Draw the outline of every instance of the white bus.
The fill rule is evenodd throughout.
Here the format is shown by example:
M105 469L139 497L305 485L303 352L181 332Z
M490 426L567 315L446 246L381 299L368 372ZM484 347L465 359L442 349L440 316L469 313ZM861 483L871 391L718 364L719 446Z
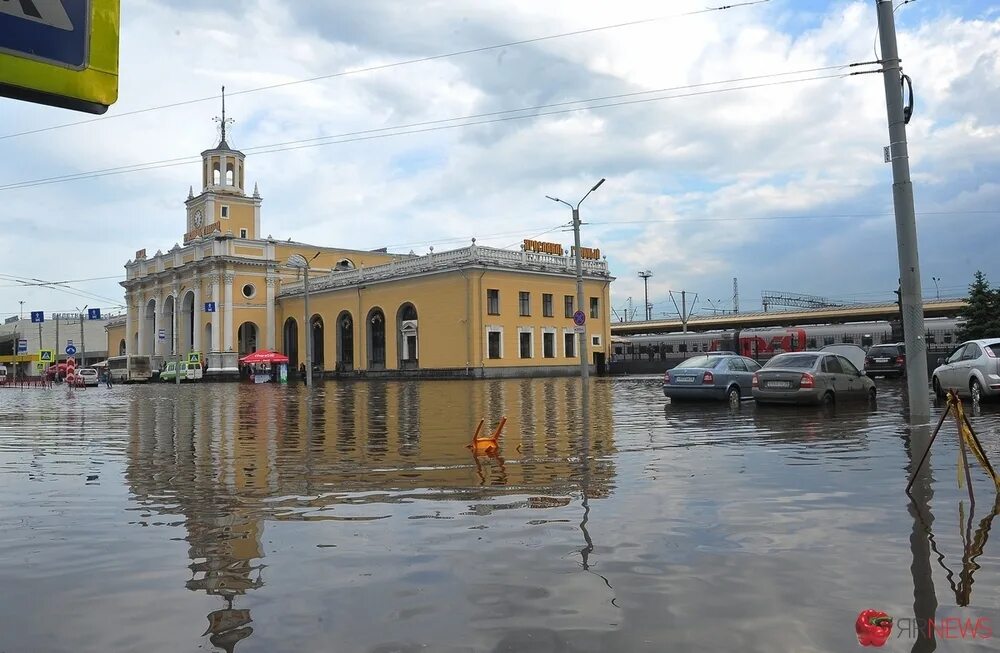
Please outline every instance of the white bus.
M107 363L108 372L111 376L113 382L124 383L147 382L152 376L150 356L142 355L128 355L108 358Z

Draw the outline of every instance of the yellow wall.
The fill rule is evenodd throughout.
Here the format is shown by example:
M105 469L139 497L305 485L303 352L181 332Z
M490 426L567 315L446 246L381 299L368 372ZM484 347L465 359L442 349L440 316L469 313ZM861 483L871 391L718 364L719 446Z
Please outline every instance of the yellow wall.
M250 198L216 196L214 207L214 219L219 222L221 230L223 234L231 231L234 236L240 237L240 229L246 229L248 238L261 237L255 233L254 224L254 207ZM221 214L223 205L229 206L229 218L222 218Z
M124 323L106 327L107 337L107 343L106 347L107 355L110 357L119 355L119 349L121 340L125 339L127 343L125 330L127 325Z

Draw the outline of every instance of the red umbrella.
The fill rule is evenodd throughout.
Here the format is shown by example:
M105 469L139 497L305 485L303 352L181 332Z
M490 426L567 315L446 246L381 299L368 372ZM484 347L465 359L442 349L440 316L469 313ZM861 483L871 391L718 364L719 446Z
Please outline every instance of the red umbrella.
M250 364L263 363L285 363L289 362L288 357L280 353L269 350L259 350L240 359L241 362Z

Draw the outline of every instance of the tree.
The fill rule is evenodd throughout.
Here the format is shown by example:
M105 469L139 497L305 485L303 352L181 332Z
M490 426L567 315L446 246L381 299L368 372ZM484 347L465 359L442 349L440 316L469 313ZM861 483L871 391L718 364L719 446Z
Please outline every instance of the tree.
M959 341L992 337L1000 337L1000 289L992 288L982 271L977 271L969 288L968 306L963 315L964 322L960 327L958 335Z

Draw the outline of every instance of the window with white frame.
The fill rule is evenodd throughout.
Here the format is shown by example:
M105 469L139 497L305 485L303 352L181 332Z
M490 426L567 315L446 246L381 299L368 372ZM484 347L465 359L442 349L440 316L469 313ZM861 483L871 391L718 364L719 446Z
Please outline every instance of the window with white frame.
M542 333L543 341L543 358L555 358L556 354L556 334L554 330L548 330Z
M600 347L601 345L601 336L597 335L593 335L595 336L592 336L592 346L596 347Z
M564 341L564 356L567 358L576 358L576 348L577 334L570 330L563 331Z
M222 205L221 208L221 216L223 219L227 219L230 217L229 208L231 208L227 205Z
M503 359L503 328L495 326L486 326L486 339L487 357L490 359Z
M523 359L529 359L534 357L533 344L533 330L530 328L518 328L518 335L519 357Z

